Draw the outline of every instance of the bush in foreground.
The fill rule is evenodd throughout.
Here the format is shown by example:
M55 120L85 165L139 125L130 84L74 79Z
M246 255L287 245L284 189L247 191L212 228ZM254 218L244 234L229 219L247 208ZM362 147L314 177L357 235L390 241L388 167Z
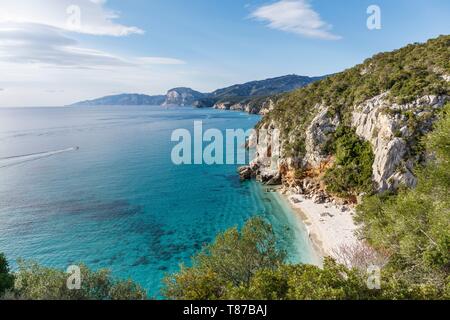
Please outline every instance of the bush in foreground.
M214 244L210 245L200 254L194 257L192 267L182 267L179 273L168 276L165 280L166 286L163 292L167 298L175 300L352 300L399 299L441 299L446 297L439 288L430 284L417 283L410 283L396 276L398 270L388 265L381 271L381 290L371 289L368 284L372 275L358 268L349 268L336 262L331 258L326 258L322 267L310 265L292 265L285 263L283 257L274 246L274 235L269 224L258 218L254 218L245 225L240 234L235 227L219 236ZM247 238L250 229L252 234L258 234L257 240L247 241L256 238Z
M0 253L0 297L7 291L12 290L14 286L14 277L10 272L9 266L5 256L3 255L5 254Z
M3 291L0 290L5 299L36 300L143 300L147 298L145 290L131 280L125 281L114 280L108 270L93 271L83 265L80 266L81 281L81 285L80 289L69 289L67 285L69 274L61 270L44 267L37 264L38 263L19 261L19 270L12 276L8 269L0 269L2 271L8 271L6 275L2 272L0 272L0 287ZM0 267L2 260L3 255L0 255Z

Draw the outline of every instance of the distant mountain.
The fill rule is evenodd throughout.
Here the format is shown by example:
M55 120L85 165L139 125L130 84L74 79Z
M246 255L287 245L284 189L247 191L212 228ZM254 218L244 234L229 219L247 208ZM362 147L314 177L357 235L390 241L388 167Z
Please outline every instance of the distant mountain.
M181 88L176 88L169 90L167 94L163 103L164 106L172 105L185 106L192 106L195 102L208 96L209 95L194 90L190 88L180 87Z
M113 95L104 97L97 99L78 102L71 106L108 106L131 105L159 105L163 104L166 99L166 96L162 95L151 96L142 94L122 94L118 95Z
M190 88L182 87L172 89L168 91L166 95L149 96L142 94L124 94L105 97L93 100L84 101L73 104L75 106L97 106L108 105L112 106L125 105L160 105L167 106L171 105L186 106L193 106L199 108L210 108L238 110L244 110L254 113L259 113L263 107L271 104L272 96L282 93L289 92L307 85L313 82L323 79L325 77L310 77L294 75L288 75L280 77L234 85L229 87L219 89L211 93L201 93Z
M203 99L195 102L194 107L212 107L218 109L245 111L252 113L260 113L262 109L271 104L276 95L283 93L290 92L296 89L304 87L326 77L312 77L293 75L289 75L258 81L254 81L242 84L235 85L225 88L216 90Z
M273 95L291 91L305 86L315 81L322 79L324 77L312 77L293 75L284 76L258 81L254 81L242 84L235 85L214 91L211 95L214 98L221 99L225 99L233 97L257 97Z

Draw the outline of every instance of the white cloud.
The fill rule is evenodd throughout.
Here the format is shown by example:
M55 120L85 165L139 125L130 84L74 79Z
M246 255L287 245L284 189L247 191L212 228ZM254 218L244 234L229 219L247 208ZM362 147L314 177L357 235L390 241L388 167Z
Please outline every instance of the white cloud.
M142 66L134 66L108 67L92 69L84 68L64 68L46 67L35 64L28 65L0 62L0 87L8 89L0 93L0 107L39 106L61 106L71 104L79 101L91 99L113 94L128 93L164 94L168 89L179 86L189 84L195 88L202 89L206 77L211 77L210 73L200 74L192 67L187 65L173 67L164 65ZM212 86L217 87L216 82Z
M143 30L134 26L128 26L115 22L119 17L119 13L105 7L107 0L5 0L1 0L0 21L7 22L26 23L45 24L63 30L86 34L96 35L119 36L124 36L132 34L144 34Z
M186 63L187 62L178 59L163 57L140 57L135 60L143 64L154 65L182 65Z
M25 23L0 23L0 61L21 64L33 64L58 67L89 68L96 68L128 66L143 67L153 65L181 65L186 63L179 59L164 57L122 57L104 51L81 47L77 41L69 37L59 29L45 25Z
M21 64L35 64L48 66L89 68L109 66L118 66L129 65L130 63L121 58L105 52L80 47L77 41L67 36L59 29L45 25L25 23L0 23L0 61Z
M8 88L1 91L0 106L53 106L69 104L78 101L110 94L112 92L135 92L162 93L175 84L188 82L193 76L192 71L184 61L172 57L146 56L143 52L138 56L126 56L114 53L113 49L100 49L81 43L76 33L81 33L99 36L123 36L134 33L139 34L144 32L140 29L115 23L118 14L105 8L106 0L0 0L0 88ZM74 30L66 23L67 17L66 10L68 5L78 5L81 9L81 24L79 30Z
M329 40L336 40L342 38L330 32L332 27L321 19L320 15L315 11L313 9L307 0L282 0L274 3L262 6L253 11L251 15L252 18L262 21L267 22L270 28L293 33L307 37Z
M0 87L9 89L1 92L0 106L66 105L76 101L110 94L111 91L124 92L147 92L152 88L154 93L162 93L179 81L187 82L190 77L183 74L186 70L174 70L171 65L179 66L186 64L181 59L160 57L143 57L123 56L101 50L86 47L60 29L46 25L29 23L0 23ZM169 73L167 68L171 68Z

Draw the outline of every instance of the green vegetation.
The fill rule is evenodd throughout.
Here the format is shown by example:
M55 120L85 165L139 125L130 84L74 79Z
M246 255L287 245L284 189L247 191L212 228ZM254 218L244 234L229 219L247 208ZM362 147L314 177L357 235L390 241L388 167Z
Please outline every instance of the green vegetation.
M350 115L354 106L381 93L389 92L388 98L393 102L406 103L427 94L450 94L449 83L443 80L442 75L450 75L450 36L442 36L422 44L414 44L393 52L379 54L358 66L277 98L276 107L260 124L276 121L284 139L285 155L302 156L305 151L305 132L320 105L328 106L330 115L339 115L341 125L325 149L336 158L334 166L325 173L325 182L330 192L344 197L364 192L369 194L357 209L356 221L361 224L360 238L366 240L372 249L387 255L390 260L382 267L381 290L370 290L367 285L368 275L364 268L344 266L330 259L325 260L323 267L307 265L291 265L286 262L286 254L277 247L274 232L269 224L258 218L251 219L240 231L235 227L218 236L214 243L205 247L202 252L193 257L191 267L182 266L178 273L166 277L163 293L168 299L257 299L286 300L311 299L450 299L450 129L450 103L444 108L433 132L424 137L418 134L410 142L412 153L428 159L426 165L417 170L418 184L416 189L403 189L395 193L372 195L372 165L374 156L370 144L361 140L350 127ZM42 267L33 263L21 263L17 273L11 274L5 257L0 254L0 293L21 299L146 299L145 292L132 281L114 281L107 270L94 272L82 265L82 285L80 290L68 290L66 284L68 275L62 271ZM409 130L420 133L420 123L438 116L438 110L428 110L419 116L409 112L400 115L407 116ZM372 261L364 261L367 266Z
M14 284L14 278L12 274L10 272L9 266L5 256L1 253L0 254L0 297L7 291L11 290L13 288Z
M397 277L409 282L420 283L424 285L432 285L441 290L447 290L447 297L449 294L450 284L449 280L450 262L450 199L449 195L450 183L450 104L447 104L442 114L442 119L438 122L434 131L425 138L424 145L428 146L430 154L436 158L417 172L419 181L416 190L403 189L397 195L387 194L368 197L358 209L357 220L363 225L362 236L368 240L370 244L377 248L390 251L392 257L391 261Z
M248 286L243 286L230 288L226 297L227 299L262 300L338 300L350 299L370 299L370 291L367 287L365 280L356 270L350 270L328 258L324 264L323 268L310 265L289 265L285 264L274 270L261 270L257 272Z
M235 227L218 236L215 242L193 258L191 267L182 266L180 272L166 277L163 293L167 298L185 300L244 299L283 300L336 299L366 300L387 299L450 299L450 199L448 195L450 184L450 104L446 105L433 132L426 137L424 142L433 158L417 172L419 180L417 188L401 190L396 194L369 195L357 209L357 221L362 224L361 235L374 249L387 254L389 258L381 273L381 290L370 290L367 285L369 275L363 266L349 268L327 258L322 267L307 265L292 265L287 263L285 253L277 248L275 235L270 225L260 218L251 219L240 231ZM10 273L5 259L0 255L0 288L3 292L14 289L11 294L13 298L32 299L145 299L146 295L139 286L130 281L113 281L107 271L92 272L84 266L81 266L83 278L81 290L68 290L66 286L67 274L57 270L41 267L33 263L22 263L14 278ZM338 132L334 148L341 165L352 164L351 159L368 156L367 147L356 138L351 130L342 127ZM366 266L376 262L363 261Z
M275 110L262 120L261 124L275 121L282 133L282 137L285 141L285 155L301 157L305 151L304 145L306 129L317 112L319 104L330 107L330 113L339 115L344 126L349 126L349 118L352 108L366 100L385 92L389 92L389 98L392 102L405 103L428 94L450 94L450 84L443 79L441 75L450 75L450 36L446 35L429 41L424 44L413 44L393 52L379 54L359 65L345 71L309 85L306 87L284 95L278 100Z
M382 270L381 290L369 290L367 284L368 276L363 268L350 269L326 258L323 268L307 265L287 265L274 245L274 237L269 225L258 219L252 220L244 227L241 234L234 228L219 236L215 243L207 247L204 252L194 258L192 268L182 267L180 273L167 277L165 295L172 299L268 299L272 300L325 299L450 299L450 199L448 195L450 184L450 104L446 105L433 132L426 137L423 145L428 146L428 153L435 158L417 172L419 181L416 190L404 189L395 194L369 195L357 209L357 221L362 224L361 234L375 250L388 254L389 260ZM331 168L331 172L356 165L355 171L364 175L364 163L357 159L371 159L370 148L360 141L351 130L344 127L338 130L334 146L340 167ZM353 190L354 186L365 188L370 186L358 183L354 181L342 187L352 186L346 190ZM369 266L371 261L364 261Z
M102 270L95 272L83 265L80 266L81 286L79 290L77 289L72 290L68 289L67 282L70 275L60 270L43 267L35 263L21 261L19 264L19 271L13 275L10 273L3 255L0 255L0 300L3 295L8 299L33 300L142 300L147 298L147 294L141 287L130 280L126 281L120 281L114 280L108 270Z
M164 291L165 296L171 299L189 300L228 299L315 299L326 298L346 299L357 298L360 290L365 292L365 283L362 277L358 277L356 271L350 271L330 260L325 263L324 270L314 266L301 265L293 266L285 264L285 254L276 248L275 236L270 225L259 218L250 219L240 233L235 227L218 236L215 242L207 247L199 254L193 258L192 267L188 268L183 265L180 272L165 278L166 287Z
M382 270L381 290L370 290L367 285L368 275L363 268L348 268L327 258L322 268L309 265L291 265L285 262L286 254L277 248L275 235L270 225L259 218L252 219L240 230L233 228L218 236L215 242L194 257L191 267L182 266L180 272L166 277L163 293L169 299L193 300L218 299L253 299L286 300L323 299L450 299L450 278L449 274L450 260L450 199L448 195L450 184L450 103L443 111L434 131L426 137L424 144L435 158L418 171L419 183L415 190L402 190L395 194L386 194L367 197L357 211L357 221L362 224L361 235L376 249L389 254L390 260ZM41 267L33 263L21 263L19 270L15 275L15 283L12 295L15 299L143 299L147 296L139 286L130 281L121 282L112 280L108 271L92 272L84 266L80 267L83 278L81 290L68 290L66 286L67 274L57 270ZM365 148L348 129L341 128L335 147L340 163L345 165L355 151L355 156L368 155ZM5 258L0 255L0 292L12 289L14 278L10 273Z
M273 270L284 261L285 253L277 249L275 236L270 225L259 219L251 219L244 227L240 233L235 227L218 236L214 243L204 248L202 252L193 258L193 267L189 268L182 266L180 273L174 275L165 279L166 288L164 294L168 297L174 299L218 299L224 296L227 287L249 286L256 272L260 270Z
M263 103L268 97L277 95L284 92L288 92L305 86L313 82L321 79L321 77L308 77L292 75L285 76L258 81L254 81L243 84L234 85L229 87L217 90L210 94L206 100L212 100L212 104L217 103L229 103L234 104L239 103L250 104L254 113L258 113Z
M383 270L380 290L371 290L368 286L369 275L362 269L350 269L327 258L322 268L310 265L291 265L284 262L282 253L277 251L273 246L274 235L269 225L258 218L254 218L247 223L240 234L236 229L232 229L219 236L214 244L207 247L205 251L193 258L193 266L189 268L182 267L180 272L166 278L165 296L170 299L183 300L306 300L364 300L387 299L440 299L448 297L437 287L431 284L416 284L396 277L397 271L390 266ZM246 238L250 234L258 235L258 241L253 241Z
M360 193L373 193L372 174L372 167L374 160L374 156L371 144L360 139L352 129L348 127L339 127L335 135L331 149L331 152L336 155L335 165L326 172L324 179L327 189L330 193L345 197L345 196L356 195Z

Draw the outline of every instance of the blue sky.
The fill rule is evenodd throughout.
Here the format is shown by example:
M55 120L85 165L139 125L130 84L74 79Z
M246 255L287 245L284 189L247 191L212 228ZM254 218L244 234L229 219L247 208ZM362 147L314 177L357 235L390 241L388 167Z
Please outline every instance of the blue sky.
M314 76L337 72L361 62L376 53L395 49L413 42L421 42L439 35L450 33L450 0L284 0L227 1L211 0L36 0L32 2L21 0L0 0L0 75L0 106L61 105L84 99L123 92L162 93L175 86L188 86L201 91L210 91L227 85L293 73ZM381 30L367 29L367 8L375 3L381 10ZM79 25L68 27L67 20L74 17L72 5L80 9Z

